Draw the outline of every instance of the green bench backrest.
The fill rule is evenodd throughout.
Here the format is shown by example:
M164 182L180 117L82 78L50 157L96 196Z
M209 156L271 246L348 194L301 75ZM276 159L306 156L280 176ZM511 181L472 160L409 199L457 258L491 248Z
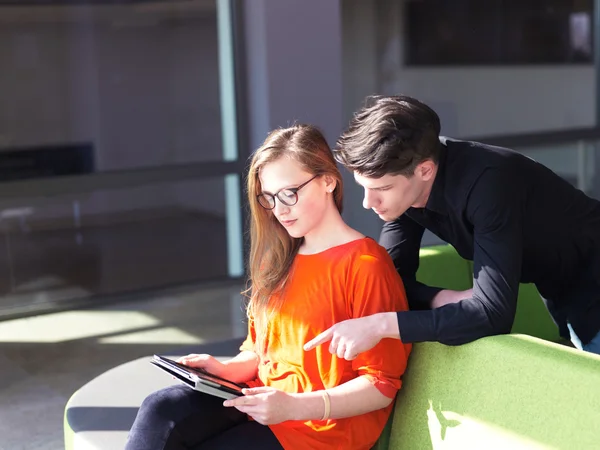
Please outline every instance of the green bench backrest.
M483 449L600 449L600 357L527 336L519 335L505 335L485 338L466 345L452 347L436 343L414 344L403 386L396 399L389 448L394 450Z
M427 285L455 290L465 290L472 287L472 268L469 262L460 257L454 248L449 245L434 246L421 248L420 253L420 258L419 269L417 273L417 280Z

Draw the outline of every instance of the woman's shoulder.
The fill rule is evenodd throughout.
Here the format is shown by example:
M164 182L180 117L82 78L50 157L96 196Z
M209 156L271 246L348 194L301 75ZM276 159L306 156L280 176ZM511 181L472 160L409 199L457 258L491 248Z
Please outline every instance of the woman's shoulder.
M339 269L350 266L357 268L362 268L366 269L369 267L377 268L383 266L393 267L393 263L386 250L373 239L367 236L357 234L357 236L342 243L331 247L323 251L313 254L298 254L297 257L300 261L311 262L318 262L324 264L330 263Z
M340 270L345 271L349 269L353 272L364 272L385 270L385 268L394 268L393 263L387 251L373 239L367 236L362 236L331 248L322 253L330 263Z
M371 238L366 237L353 248L353 251L348 253L345 266L348 285L355 289L360 289L373 288L373 286L388 286L390 290L402 284L399 281L400 277L395 268L392 259L384 248Z
M357 246L354 246L353 251L348 255L353 262L354 263L360 266L393 266L393 263L385 248L373 239L369 237L365 237L357 241Z

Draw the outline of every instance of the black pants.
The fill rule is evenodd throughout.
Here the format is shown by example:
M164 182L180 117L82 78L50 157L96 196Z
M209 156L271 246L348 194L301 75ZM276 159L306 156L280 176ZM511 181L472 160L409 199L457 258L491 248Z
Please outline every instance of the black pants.
M125 450L178 450L189 449L198 450L221 449L283 449L269 428L253 421L249 421L247 416L233 407L227 408L222 405L223 399L198 392L184 385L176 385L154 392L145 399L140 408L129 435Z
M559 326L560 335L566 339L570 339L570 333L566 323L570 323L583 345L588 344L600 331L600 255L582 269L578 276L571 281L570 285L558 294L544 292L543 286L538 287L540 293L555 322Z

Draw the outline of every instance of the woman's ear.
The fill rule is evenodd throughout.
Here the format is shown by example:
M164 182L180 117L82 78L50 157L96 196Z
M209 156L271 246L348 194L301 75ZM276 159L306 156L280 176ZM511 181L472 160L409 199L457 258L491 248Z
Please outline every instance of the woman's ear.
M328 193L332 193L336 187L337 183L336 179L333 177L329 175L325 175L324 178L326 190Z

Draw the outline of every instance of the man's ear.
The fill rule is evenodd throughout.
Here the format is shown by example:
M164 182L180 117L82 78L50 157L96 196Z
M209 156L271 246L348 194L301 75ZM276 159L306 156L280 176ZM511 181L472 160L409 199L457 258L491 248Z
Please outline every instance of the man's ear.
M430 181L435 174L437 165L433 161L428 159L419 164L416 169L416 172L420 178L424 181Z

